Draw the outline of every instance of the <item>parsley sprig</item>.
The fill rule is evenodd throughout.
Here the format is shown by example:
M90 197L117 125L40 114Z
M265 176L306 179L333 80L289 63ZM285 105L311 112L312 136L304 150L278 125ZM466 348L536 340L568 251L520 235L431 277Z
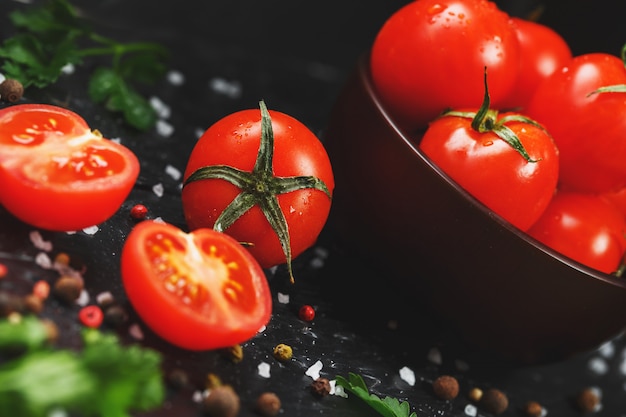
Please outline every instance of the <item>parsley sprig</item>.
M402 402L395 398L387 396L383 398L369 392L368 388L363 379L360 375L353 373L349 373L348 379L342 376L336 376L336 384L359 398L375 410L384 417L418 417L415 412L411 413L409 403L407 402Z
M133 87L134 83L153 83L166 72L165 62L169 52L159 44L148 42L122 43L96 33L78 13L68 0L48 0L39 6L29 9L12 11L9 16L17 31L15 35L3 41L0 47L1 69L5 77L17 79L26 88L30 86L43 88L56 82L67 64L82 65L89 57L102 56L111 56L111 65L98 67L90 78L88 90L91 99L97 103L103 103L108 110L122 113L126 121L132 126L140 130L147 130L156 124L157 114L148 101Z
M56 409L85 416L130 417L129 411L146 411L160 406L164 400L165 392L161 368L161 356L156 352L136 345L122 346L115 335L103 333L97 330L85 328L83 332L84 347L80 352L64 349L56 349L46 342L47 329L42 321L32 316L25 316L17 323L6 319L0 320L0 332L3 336L0 351L21 351L21 355L0 364L0 416L45 417Z

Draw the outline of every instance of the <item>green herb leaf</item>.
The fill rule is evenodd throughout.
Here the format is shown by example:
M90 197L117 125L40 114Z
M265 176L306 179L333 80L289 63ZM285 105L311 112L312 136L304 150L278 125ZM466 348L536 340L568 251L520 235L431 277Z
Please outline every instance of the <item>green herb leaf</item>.
M388 397L381 398L374 394L370 394L368 389L363 379L360 375L353 373L349 373L348 379L342 376L336 376L336 384L356 396L362 400L384 417L417 417L416 412L410 413L410 407L408 402L402 402L395 398Z
M162 357L156 352L136 345L122 346L115 335L102 333L95 329L84 329L83 334L84 347L81 351L54 349L45 343L45 325L37 319L25 317L17 323L0 320L3 345L8 346L30 346L29 350L16 358L0 364L0 416L11 415L26 417L45 417L56 408L61 408L71 413L76 412L84 416L129 417L129 411L146 411L161 405L165 394L163 379L160 367Z
M11 13L9 17L19 32L12 37L4 40L0 47L0 58L4 58L0 68L6 77L15 79L21 82L25 88L31 86L43 88L56 82L62 73L64 67L69 64L83 64L88 57L99 56L110 56L113 61L107 73L94 74L90 79L89 91L91 99L98 103L104 103L109 110L121 113L130 125L140 130L146 130L154 126L158 116L148 101L129 85L130 82L153 83L165 74L166 68L164 62L168 54L166 49L156 43L144 42L121 43L97 34L78 15L68 0L48 0L39 7Z

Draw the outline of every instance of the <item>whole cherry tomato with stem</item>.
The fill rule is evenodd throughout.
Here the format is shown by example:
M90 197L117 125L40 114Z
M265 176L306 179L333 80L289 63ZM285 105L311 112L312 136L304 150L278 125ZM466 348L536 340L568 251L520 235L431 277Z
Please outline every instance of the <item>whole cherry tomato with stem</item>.
M251 338L269 322L271 316L272 298L263 269L247 250L238 242L224 233L204 228L188 233L171 224L149 220L145 220L135 225L125 241L121 257L121 273L125 291L134 309L153 332L174 345L185 349L198 351L228 347L241 343Z
M373 42L370 55L370 68L373 83L382 102L399 126L410 133L424 130L429 122L449 108L480 108L483 87L481 80L483 68L487 66L490 72L490 86L494 108L499 108L515 88L520 57L518 41L510 17L493 2L486 0L420 0L410 2L391 15L379 30Z
M615 273L619 268L626 249L626 220L617 208L599 195L576 192L558 191L541 217L528 231L530 235L547 246L580 263L608 274Z
M616 191L626 186L626 116L626 67L626 44L621 57L605 53L590 53L576 56L564 67L547 78L537 89L526 110L528 115L546 127L553 137L560 151L560 166L559 183L560 188L575 191L599 193Z
M548 132L540 125L525 116L514 113L500 113L491 109L485 71L485 90L483 104L477 111L459 110L446 112L430 124L419 144L422 151L444 172L482 203L516 227L525 231L539 218L549 203L556 189L558 177L559 152Z
M84 119L72 111L56 106L40 104L19 104L0 109L0 203L17 218L36 227L59 231L73 231L99 224L107 220L118 210L136 182L140 168L139 161L131 150L120 144L106 139L96 130L91 130Z
M182 201L185 218L190 229L209 227L229 234L244 244L264 268L286 263L293 282L292 260L315 243L328 218L334 186L334 178L331 164L323 144L305 125L287 114L269 110L261 100L259 110L241 110L216 121L200 138L191 153L184 175Z

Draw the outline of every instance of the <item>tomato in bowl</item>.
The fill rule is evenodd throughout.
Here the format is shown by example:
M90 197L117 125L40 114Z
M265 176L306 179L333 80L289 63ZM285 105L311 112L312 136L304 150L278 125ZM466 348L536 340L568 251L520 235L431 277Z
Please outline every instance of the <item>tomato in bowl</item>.
M366 54L362 57L340 93L331 114L324 141L335 170L335 186L342 191L334 197L330 223L341 241L376 264L381 273L440 319L470 347L522 364L534 364L558 361L597 347L622 331L626 322L626 279L592 269L557 252L512 225L469 193L430 160L418 146L419 137L410 136L398 126L379 98L373 85Z

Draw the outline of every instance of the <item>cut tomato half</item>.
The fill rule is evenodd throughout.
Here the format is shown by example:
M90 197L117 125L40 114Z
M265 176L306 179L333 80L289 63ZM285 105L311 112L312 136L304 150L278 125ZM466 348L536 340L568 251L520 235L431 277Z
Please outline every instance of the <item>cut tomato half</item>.
M203 228L187 233L170 224L149 220L137 224L128 237L122 250L121 264L122 278L127 296L137 313L152 331L167 341L179 347L191 350L207 350L231 346L250 339L270 320L272 305L271 293L263 269L247 250L233 238L221 232Z

